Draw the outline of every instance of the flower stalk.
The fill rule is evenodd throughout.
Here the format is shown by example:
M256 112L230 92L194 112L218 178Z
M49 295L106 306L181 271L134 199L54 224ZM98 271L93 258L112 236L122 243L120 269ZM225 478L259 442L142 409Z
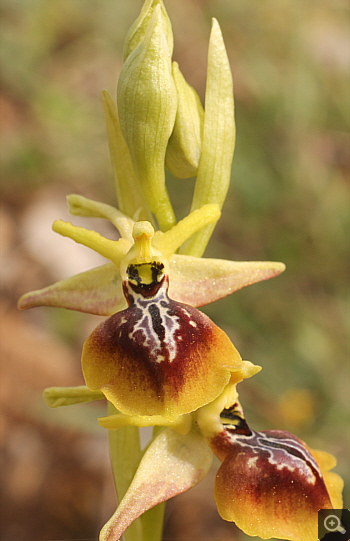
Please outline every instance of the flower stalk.
M317 541L317 512L320 507L341 507L342 480L330 470L335 466L335 459L326 453L311 450L304 442L288 432L279 430L255 431L249 427L238 398L237 385L259 373L261 367L243 359L227 335L197 308L213 302L249 285L277 276L286 269L282 262L239 262L201 258L217 222L228 190L235 139L233 84L228 58L218 22L214 18L209 41L208 68L204 109L195 90L188 85L177 63L172 63L173 39L171 24L162 0L146 0L139 16L127 34L116 103L106 90L101 94L119 208L74 194L68 197L69 212L74 216L97 217L111 222L116 229L116 239L108 239L93 231L59 220L53 223L54 231L97 252L108 260L107 264L21 296L19 309L41 306L61 307L108 317L87 337L82 350L82 370L86 385L72 388L50 387L44 391L44 400L52 408L107 399L108 414L97 421L109 432L110 454L119 506L100 532L101 541L161 541L165 501L196 485L208 473L214 453L221 462L215 485L215 497L219 513L225 520L233 521L249 535L298 541ZM165 182L165 167L177 178L196 177L190 214L177 222ZM153 436L145 449L141 449L139 428L153 426Z

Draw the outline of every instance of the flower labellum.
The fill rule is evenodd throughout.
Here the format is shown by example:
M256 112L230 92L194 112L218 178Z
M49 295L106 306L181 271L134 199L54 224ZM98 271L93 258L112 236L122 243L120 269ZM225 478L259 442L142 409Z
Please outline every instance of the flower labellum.
M191 306L173 300L168 297L168 278L167 261L161 259L161 253L152 246L153 228L149 222L137 222L134 227L135 244L126 257L121 269L125 297L129 305L127 309L116 313L96 328L84 344L82 359L83 372L87 386L92 390L101 390L120 412L130 415L161 415L171 420L182 414L193 411L216 398L228 383L231 373L240 369L242 365L241 357L225 333L206 316Z
M328 491L321 467L306 444L289 432L282 430L255 431L250 429L245 420L240 406L237 401L233 406L222 411L220 417L224 429L210 441L211 447L222 463L217 475L215 486L215 497L220 515L226 520L235 522L243 531L252 536L259 536L265 539L273 537L295 541L316 541L318 537L318 509L332 509L332 490ZM337 498L338 489L333 493Z

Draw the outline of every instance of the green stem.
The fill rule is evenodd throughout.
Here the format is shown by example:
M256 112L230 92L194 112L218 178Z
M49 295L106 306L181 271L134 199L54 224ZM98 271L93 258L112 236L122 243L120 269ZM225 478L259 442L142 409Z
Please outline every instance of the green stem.
M141 518L143 530L143 541L161 541L162 537L164 516L165 508L165 501L144 513L140 518Z
M143 541L161 541L162 537L165 508L165 501L144 513L141 517L143 529ZM153 440L164 428L156 425L153 429Z
M143 454L140 446L139 427L127 426L116 430L109 430L109 440L111 460L118 501L121 502L131 483ZM161 541L162 536L165 504L164 502L146 512L132 523L126 531L123 536L124 541ZM109 415L114 415L119 411L108 401L108 411ZM153 433L153 438L164 428L162 427L155 427Z
M142 455L140 446L139 429L136 427L129 426L114 430L109 430L109 440L111 460L118 501L121 501L129 486L133 478ZM123 535L124 541L143 541L142 524L141 517L134 521ZM115 407L108 401L108 408L110 416L118 412Z

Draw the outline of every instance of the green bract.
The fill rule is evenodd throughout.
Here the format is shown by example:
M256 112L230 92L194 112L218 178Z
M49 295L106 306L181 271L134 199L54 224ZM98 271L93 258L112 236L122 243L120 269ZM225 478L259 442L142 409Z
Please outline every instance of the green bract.
M233 97L233 85L230 67L221 32L218 22L214 19L209 43L207 80L205 100L205 112L202 147L196 184L191 210L197 209L209 202L215 202L221 208L224 202L229 185L235 140L234 106ZM190 239L180 251L184 253L200 257L204 251L214 228L209 225Z

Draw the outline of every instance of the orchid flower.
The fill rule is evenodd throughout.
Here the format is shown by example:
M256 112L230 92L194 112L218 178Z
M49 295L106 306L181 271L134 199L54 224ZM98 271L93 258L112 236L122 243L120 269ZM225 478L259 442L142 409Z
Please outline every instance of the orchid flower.
M123 534L125 541L157 541L161 537L163 502L193 487L207 474L214 454L222 461L215 484L215 496L219 513L225 520L233 521L248 534L266 539L273 536L294 541L315 541L317 537L317 510L323 507L341 507L341 478L329 471L336 463L331 455L310 450L302 441L288 432L276 430L257 432L249 428L238 400L237 384L259 372L261 368L243 359L227 335L197 308L222 298L244 287L278 275L286 267L278 262L241 262L201 258L220 214L228 188L235 138L232 77L219 24L214 19L209 43L207 84L204 109L195 91L185 80L177 63L172 63L173 38L171 24L162 0L146 0L140 14L127 35L124 48L124 63L118 83L117 102L104 90L102 98L119 208L74 194L67 197L71 215L106 219L116 227L116 239L109 239L96 232L57 219L53 225L54 231L97 252L108 260L107 264L21 296L19 309L41 306L61 307L107 317L90 335L84 343L81 362L86 385L67 388L52 387L44 391L44 398L50 407L107 399L109 414L99 419L100 426L108 428L112 463L119 503L117 510L101 531L100 541L117 541ZM177 223L165 182L165 166L178 178L197 176L190 213ZM138 427L155 426L149 446L141 452Z
M192 307L210 302L244 286L275 275L285 269L282 263L256 262L242 263L205 259L183 255L173 255L179 246L200 228L216 220L220 213L217 205L206 205L190 214L167 232L155 231L148 221L134 222L115 209L78 196L69 197L72 212L81 214L95 211L95 215L113 218L123 238L116 241L105 238L94 232L60 221L54 223L54 230L93 249L110 260L110 264L63 281L42 290L24 295L19 302L20 309L40 305L52 305L85 310L106 315L114 314L98 326L84 344L82 359L83 372L87 386L94 391L101 390L121 413L131 415L159 415L171 420L193 411L216 398L228 383L231 372L239 370L242 362L239 354L225 333L206 316Z
M318 509L342 508L341 494L343 483L338 475L329 471L337 464L333 456L325 452L311 450L305 443L289 432L280 430L255 431L249 428L239 401L236 387L239 382L258 373L261 368L243 360L241 369L232 374L230 382L220 396L209 404L197 410L192 416L192 422L186 434L179 434L167 427L156 437L145 452L129 488L114 514L101 531L100 541L117 541L129 525L146 510L198 484L210 469L213 452L222 463L216 477L214 494L219 512L223 519L234 522L247 534L265 539L273 537L295 541L316 541L318 537ZM100 424L111 429L120 427L117 415L100 419Z

